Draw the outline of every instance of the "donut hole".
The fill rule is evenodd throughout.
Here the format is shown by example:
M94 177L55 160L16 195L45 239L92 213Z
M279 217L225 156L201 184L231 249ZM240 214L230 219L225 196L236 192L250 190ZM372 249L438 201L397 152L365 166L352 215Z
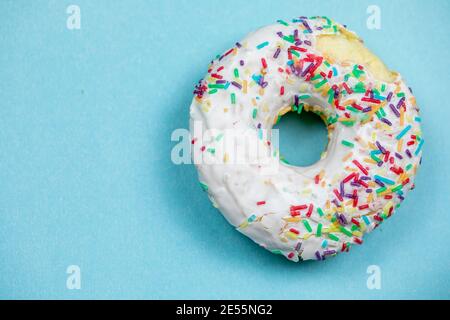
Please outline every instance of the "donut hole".
M326 149L328 142L328 133L326 125L320 116L313 112L304 111L300 114L293 112L289 112L282 116L280 120L273 128L279 130L279 141L280 159L284 162L292 165L304 167L312 165L321 159L321 155Z

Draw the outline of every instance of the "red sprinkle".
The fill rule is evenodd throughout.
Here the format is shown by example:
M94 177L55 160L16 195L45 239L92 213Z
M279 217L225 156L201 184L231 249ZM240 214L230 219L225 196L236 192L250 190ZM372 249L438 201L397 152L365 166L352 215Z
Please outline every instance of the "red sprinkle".
M315 206L311 203L308 209L306 216L309 218L311 215L314 207Z
M290 209L291 211L295 211L302 210L307 208L307 205L298 205L294 206L291 206Z
M349 182L355 175L354 171L353 173L352 173L346 177L343 181L345 183Z
M366 188L368 188L369 187L367 183L366 183L362 180L360 180L356 182L358 182L358 183Z
M265 59L266 58L261 58L261 60L263 68L267 68L267 63Z
M361 98L361 101L369 102L379 104L380 102L380 100L366 97L362 97L364 98Z
M266 201L259 201L256 203L258 206L266 204Z
M365 175L368 175L368 172L356 159L352 161Z
M357 206L358 202L357 190L355 188L353 191L353 207L356 207Z
M338 190L336 189L333 190L337 198L341 201L343 201L343 199Z
M352 217L351 222L358 226L360 226L359 220L358 222L354 217L353 219Z
M348 86L344 81L343 86L347 92L349 94L353 93L353 90L349 87Z

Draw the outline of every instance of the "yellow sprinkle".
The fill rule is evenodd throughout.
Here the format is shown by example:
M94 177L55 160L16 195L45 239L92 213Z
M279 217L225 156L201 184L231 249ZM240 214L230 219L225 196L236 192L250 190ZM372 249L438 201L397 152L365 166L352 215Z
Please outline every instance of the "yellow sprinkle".
M362 233L360 231L356 230L352 232L352 234L357 237L361 237L362 235Z
M366 229L366 225L365 222L361 223L360 224L360 228L363 233Z
M389 213L389 209L391 208L393 204L392 205L392 201L389 201L383 208L384 213L387 214Z
M404 109L402 108L400 108L400 126L403 126L404 124Z
M287 222L293 222L293 223L301 221L301 219L298 215L297 217L293 217L283 218L283 220L285 220Z
M292 240L296 240L298 237L298 235L292 232L289 231L285 233L286 237L287 237Z
M342 117L338 118L339 123L340 122L343 122L356 121L355 118L351 118Z
M403 141L401 138L399 141L398 139L397 146L397 150L398 152L402 152L402 149Z
M227 163L229 159L229 157L227 153L225 153L223 157L224 164L225 163Z
M248 221L245 221L239 225L239 228L244 228L248 226Z

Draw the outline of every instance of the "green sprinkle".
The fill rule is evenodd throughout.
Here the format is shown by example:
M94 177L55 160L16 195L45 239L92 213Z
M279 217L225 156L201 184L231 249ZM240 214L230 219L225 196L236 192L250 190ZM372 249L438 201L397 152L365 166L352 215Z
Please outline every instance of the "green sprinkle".
M378 119L382 119L383 117L379 110L378 109L375 113Z
M352 106L347 106L346 109L351 111L355 113L360 113L361 111L357 109Z
M365 87L364 83L360 82L358 83L357 83L353 89L353 91L354 91L358 93L365 93L366 90Z
M216 141L220 141L224 135L225 134L221 133L215 138Z
M320 217L321 215L321 218L324 214L323 210L321 208L317 208L317 211Z
M322 86L326 83L327 83L327 79L323 79L322 81L314 85L316 86L313 87L317 88L320 88Z
M312 232L312 229L310 225L307 220L303 220L303 223L305 227L308 231L308 232Z
M338 120L338 116L332 117L331 115L327 120L327 124L330 125L336 123Z
M208 84L208 88L214 89L213 88L219 89L223 89L224 87L224 85L222 84Z
M382 187L376 190L377 195L378 194L379 194L387 190L387 188L386 187Z
M397 97L404 97L405 95L405 93L403 92L399 92L398 94L397 92Z
M291 35L289 36L285 36L281 37L284 38L282 39L291 43L294 43L295 40L293 36Z
M321 236L322 232L322 225L320 222L317 226L316 236L319 237Z
M341 143L346 146L352 148L354 147L354 144L351 142L344 140L342 140Z
M381 86L381 92L384 92L386 87L385 83L384 85L383 83Z
M290 25L286 22L282 20L277 20L277 22L285 26L289 26Z
M300 53L295 50L290 50L291 53L297 57L300 57Z
M303 95L301 95L297 98L302 99L307 99L311 97L311 95L305 94Z
M258 50L263 48L267 46L268 44L269 46L269 42L267 41L266 41L262 43L256 46L256 47Z
M218 90L215 88L213 89L208 91L208 94L212 94L217 93Z
M335 241L339 241L339 238L336 236L330 233L329 232L328 236L331 240Z
M405 167L406 171L408 171L414 166L411 164L409 164Z
M236 67L234 70L234 74L235 78L239 78L239 71Z
M401 184L397 186L392 189L393 192L396 192L402 189L403 185Z
M213 148L208 148L207 151L214 155L215 153L215 149Z
M354 125L355 123L355 121L342 121L341 123L346 126L350 127Z
M300 114L301 114L301 113L303 109L304 104L302 103L300 103L297 109L297 113Z
M370 155L373 160L378 163L382 161L382 160L375 155L375 153L371 152Z
M205 184L201 182L199 182L201 187L203 190L204 191L208 191L208 186Z
M351 232L344 227L342 226L340 226L340 231L346 235L350 237L354 236L353 235Z
M254 110L253 108L252 117L254 119L255 119L257 115L258 110L255 108Z
M236 97L235 93L231 93L231 102L232 104L236 104Z
M334 97L335 92L334 91L331 87L327 93L328 95L328 103L331 104L332 104Z

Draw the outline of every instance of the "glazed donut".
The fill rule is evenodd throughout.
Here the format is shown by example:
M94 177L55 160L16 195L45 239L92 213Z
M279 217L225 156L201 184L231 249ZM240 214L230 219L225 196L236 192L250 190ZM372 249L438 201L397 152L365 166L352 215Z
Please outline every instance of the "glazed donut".
M361 244L364 234L376 228L398 208L408 192L414 188L414 179L421 160L423 142L418 106L412 93L398 73L389 70L380 59L370 52L356 34L326 17L298 17L289 22L280 20L249 35L212 61L204 78L195 86L193 99L190 109L190 121L192 156L197 168L201 185L213 203L234 227L260 245L274 253L281 254L292 261L309 260L322 260L348 250L354 244ZM318 114L324 121L328 129L328 146L317 163L307 167L293 166L279 160L279 152L274 141L272 128L282 115L291 111L299 113L303 110ZM251 153L245 148L241 148L244 140L259 149L256 159L268 158L274 161L231 161L242 156L244 160ZM238 132L237 146L228 149L223 142L234 133Z

